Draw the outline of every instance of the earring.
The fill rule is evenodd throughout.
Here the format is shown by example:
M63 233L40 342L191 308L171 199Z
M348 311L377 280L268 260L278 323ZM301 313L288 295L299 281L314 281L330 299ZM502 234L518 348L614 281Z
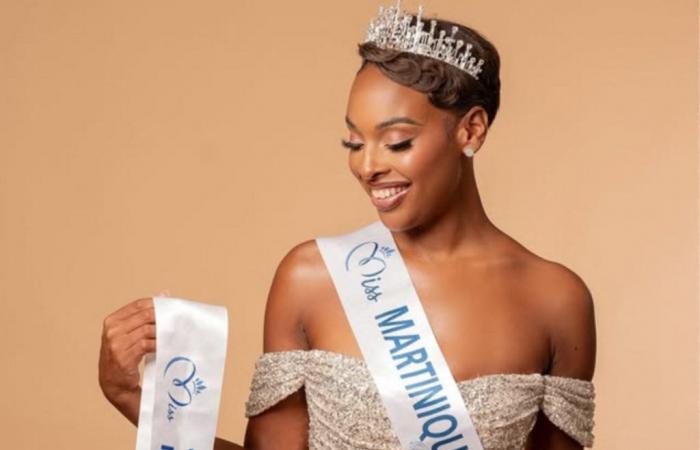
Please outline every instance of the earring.
M465 147L463 151L464 154L468 157L473 157L474 155L474 150L470 147Z

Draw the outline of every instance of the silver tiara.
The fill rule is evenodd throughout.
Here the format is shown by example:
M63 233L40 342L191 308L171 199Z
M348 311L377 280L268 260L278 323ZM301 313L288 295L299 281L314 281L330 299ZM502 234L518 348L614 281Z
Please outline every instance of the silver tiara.
M379 5L379 13L369 24L366 37L364 42L372 42L382 49L394 49L426 56L445 62L466 72L476 79L482 70L483 59L478 60L471 55L472 43L465 43L462 39L456 40L454 37L458 30L458 26L453 26L451 36L445 37L445 30L441 30L437 38L434 33L437 25L437 20L430 20L430 31L423 30L425 23L421 19L423 12L423 5L418 6L416 25L410 26L412 14L400 10L401 0L397 0L396 5L385 8Z

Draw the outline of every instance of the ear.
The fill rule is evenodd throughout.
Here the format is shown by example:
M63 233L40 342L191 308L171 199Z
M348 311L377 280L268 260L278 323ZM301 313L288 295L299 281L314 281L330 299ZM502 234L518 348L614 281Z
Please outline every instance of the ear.
M488 131L488 116L484 108L478 105L473 107L459 119L455 130L456 134L455 138L462 149L469 145L475 152L482 146Z

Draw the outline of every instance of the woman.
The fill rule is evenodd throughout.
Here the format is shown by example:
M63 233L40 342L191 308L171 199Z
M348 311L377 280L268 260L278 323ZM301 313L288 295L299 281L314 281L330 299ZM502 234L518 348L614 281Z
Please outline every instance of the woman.
M594 395L592 379L595 364L596 342L593 302L589 291L579 276L561 264L537 256L495 226L485 214L476 185L472 160L484 143L500 104L499 54L488 40L471 28L438 19L432 38L440 31L471 44L472 55L484 63L458 66L432 54L401 50L369 38L358 47L363 61L350 90L346 119L349 135L341 144L348 148L349 167L377 210L381 222L391 231L444 357L464 399L484 449L574 450L592 446ZM307 239L290 250L278 265L268 296L264 324L264 352L258 360L245 412L249 419L243 448L266 449L400 449L316 241ZM138 419L140 393L137 366L144 353L155 351L155 331L152 301L148 298L134 301L105 319L99 381L107 398L135 425ZM216 439L215 450L242 448L222 439ZM419 16L410 15L411 27L420 22Z

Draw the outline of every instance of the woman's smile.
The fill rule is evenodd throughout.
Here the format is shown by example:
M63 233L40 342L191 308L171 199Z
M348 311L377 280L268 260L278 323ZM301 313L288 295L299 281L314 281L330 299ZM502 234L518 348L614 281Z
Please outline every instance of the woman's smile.
M381 212L385 212L396 208L407 194L410 189L410 183L408 184L396 185L388 187L376 186L374 187L370 186L370 197L374 206Z

